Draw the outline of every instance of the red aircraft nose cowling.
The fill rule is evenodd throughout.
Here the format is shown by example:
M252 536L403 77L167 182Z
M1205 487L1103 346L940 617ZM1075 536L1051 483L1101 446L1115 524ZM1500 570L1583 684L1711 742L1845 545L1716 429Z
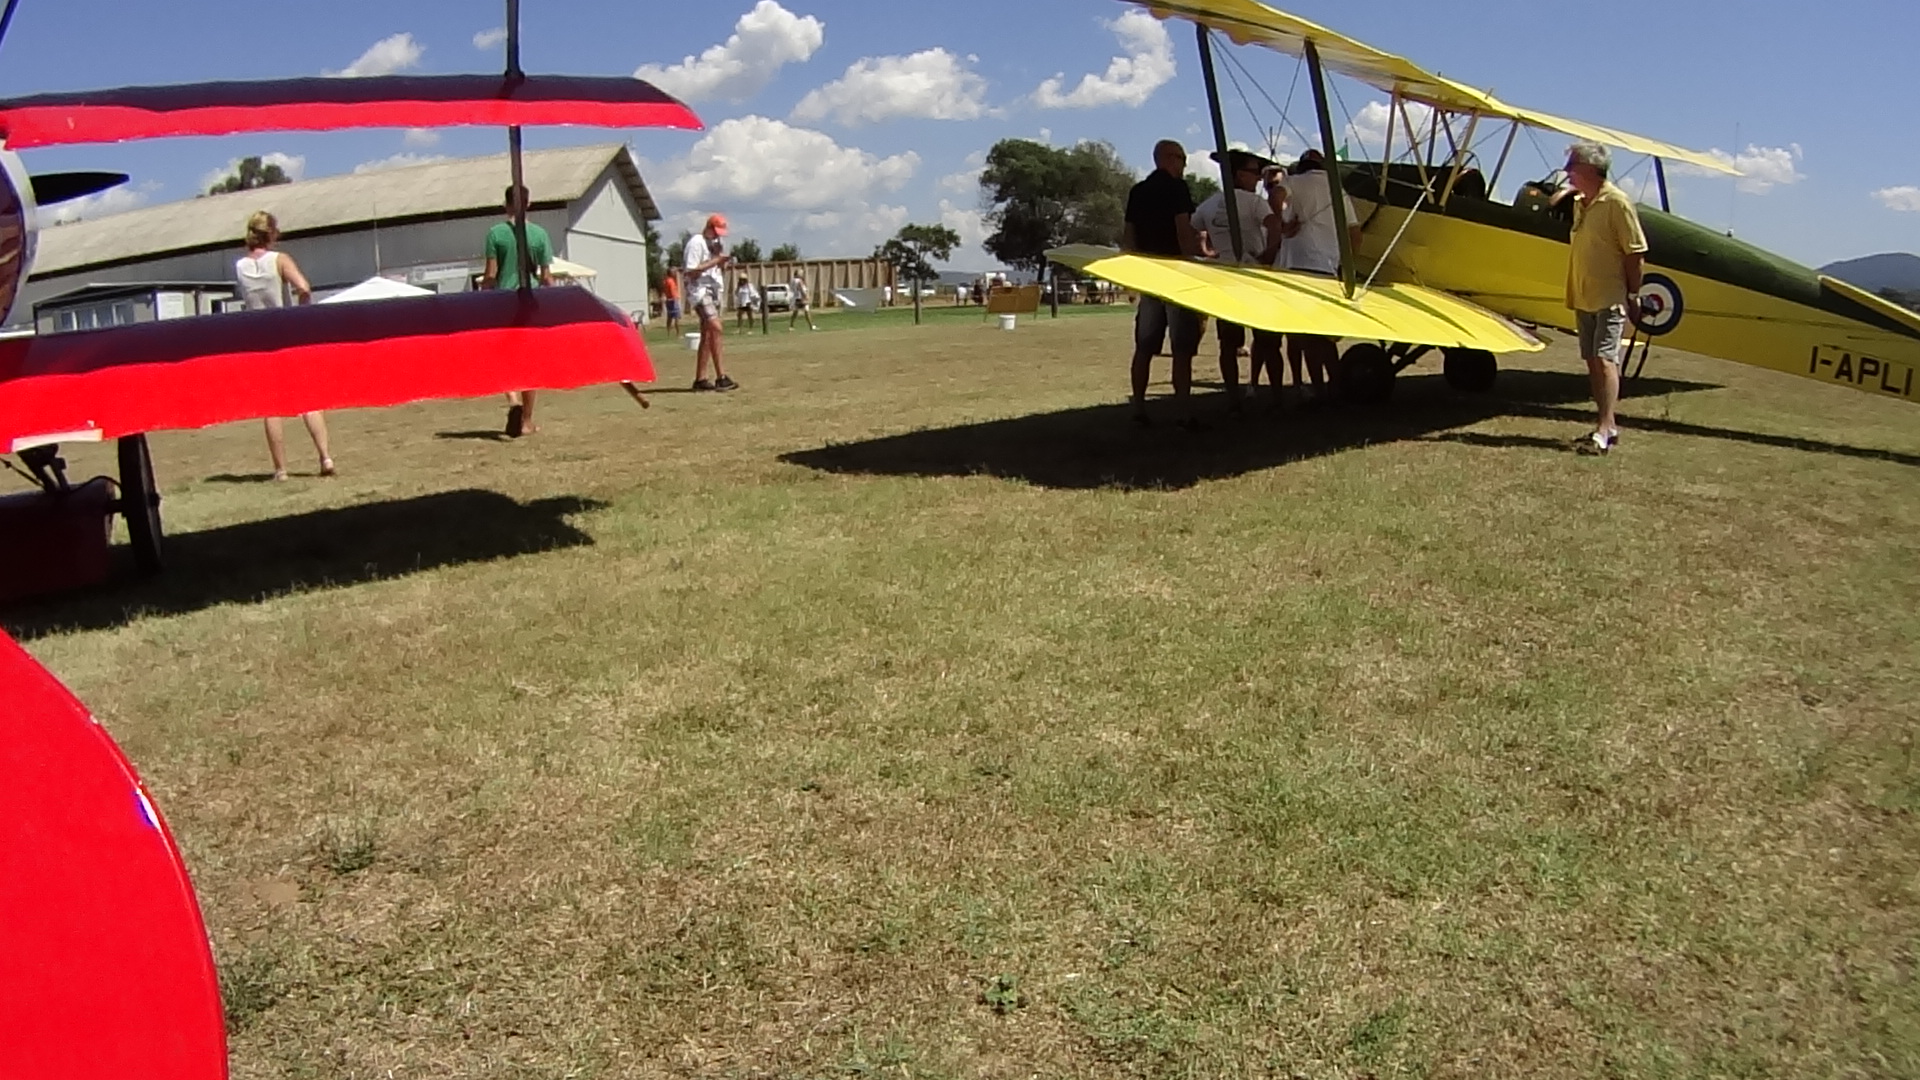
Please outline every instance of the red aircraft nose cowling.
M7 936L0 954L0 1075L73 1080L217 1080L227 1075L224 1021L215 968L197 902L173 838L131 766L81 703L9 637L0 633L0 922Z

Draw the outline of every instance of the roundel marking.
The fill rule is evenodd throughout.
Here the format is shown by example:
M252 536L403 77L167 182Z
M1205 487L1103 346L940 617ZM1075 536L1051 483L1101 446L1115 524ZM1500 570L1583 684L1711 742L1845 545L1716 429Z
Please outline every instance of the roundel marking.
M1637 325L1640 330L1652 336L1661 336L1674 330L1682 320L1685 308L1684 297L1677 283L1663 274L1649 273L1644 276L1640 291L1641 317Z

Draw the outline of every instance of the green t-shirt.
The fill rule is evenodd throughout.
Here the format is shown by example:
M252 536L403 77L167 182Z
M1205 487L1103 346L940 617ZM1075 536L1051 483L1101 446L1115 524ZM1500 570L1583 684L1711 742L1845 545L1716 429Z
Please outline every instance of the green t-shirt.
M512 224L508 222L498 222L490 229L486 237L485 257L494 261L497 268L497 289L516 289L520 287L520 270L518 249ZM542 226L529 222L525 228L535 270L552 265L553 257L549 236Z

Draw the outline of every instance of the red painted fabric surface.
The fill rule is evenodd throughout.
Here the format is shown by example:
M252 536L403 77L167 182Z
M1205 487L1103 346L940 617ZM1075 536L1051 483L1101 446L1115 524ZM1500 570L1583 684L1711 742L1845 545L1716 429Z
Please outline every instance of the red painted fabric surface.
M701 122L687 106L648 83L633 78L529 75L513 82L500 75L447 75L228 82L47 94L0 101L0 131L9 149L179 136L208 136L260 131L389 127L582 125L606 127L669 127L699 130Z
M522 389L561 389L622 381L651 382L655 375L640 335L624 314L579 287L479 292L244 312L0 342L0 453L43 435L84 431L108 438L158 429L196 428L224 422L324 409L389 406L422 399L471 397Z
M196 898L172 837L128 762L79 701L6 635L0 632L0 928L0 1073L11 1078L217 1080L227 1075L223 1014L215 970Z

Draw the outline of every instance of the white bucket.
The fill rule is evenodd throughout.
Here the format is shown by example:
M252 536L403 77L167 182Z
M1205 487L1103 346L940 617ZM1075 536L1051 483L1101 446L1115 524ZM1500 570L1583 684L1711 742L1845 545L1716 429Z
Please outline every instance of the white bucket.
M999 319L1000 329L1004 331L1011 331L1015 329L1016 323L1016 314L1000 314Z
M686 346L689 351L697 351L699 347L701 335L697 332L684 334L684 339Z

